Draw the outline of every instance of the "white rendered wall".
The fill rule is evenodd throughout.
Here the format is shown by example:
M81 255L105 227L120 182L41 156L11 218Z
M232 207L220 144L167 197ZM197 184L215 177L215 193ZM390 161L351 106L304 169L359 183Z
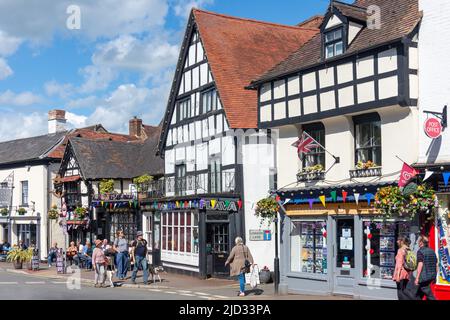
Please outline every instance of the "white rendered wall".
M274 241L274 236L275 232L273 223L270 225L265 224L261 225L260 219L255 216L254 211L255 205L259 200L268 196L270 176L270 169L275 167L274 158L275 145L270 144L257 143L255 138L258 134L256 133L250 136L250 141L255 143L246 144L242 146L242 151L244 183L246 243L250 249L255 262L261 270L265 265L273 272L273 261L275 252ZM249 230L271 230L272 234L272 241L250 241L249 234ZM259 136L267 137L260 132Z
M419 123L420 145L420 162L431 163L441 163L450 161L450 145L448 142L450 138L450 129L448 128L444 131L442 138L434 141L426 136L423 129L423 125L427 117L422 111L429 111L442 112L444 105L450 105L450 61L448 57L448 53L450 49L450 43L444 35L448 35L450 31L450 21L449 17L450 7L450 1L446 0L420 0L419 3L420 8L423 12L423 17L419 33L419 65L420 69L419 76L419 102L420 118Z

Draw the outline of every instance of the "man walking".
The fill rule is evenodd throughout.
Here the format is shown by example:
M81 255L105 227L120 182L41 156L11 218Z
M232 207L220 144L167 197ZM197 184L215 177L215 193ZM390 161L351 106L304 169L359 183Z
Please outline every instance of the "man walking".
M417 276L415 282L416 286L418 286L418 295L422 300L425 295L427 298L427 300L436 300L433 294L430 286L434 283L437 276L438 267L436 254L432 249L427 246L429 242L428 238L424 236L419 236L418 243L420 248L417 253L417 260L418 264L417 269Z
M140 230L137 233L137 240L133 241L132 245L131 258L134 263L134 267L132 275L132 284L136 284L135 280L136 280L137 273L140 267L142 267L143 273L143 281L146 286L148 283L148 265L146 257L147 255L147 241L143 238L143 234Z

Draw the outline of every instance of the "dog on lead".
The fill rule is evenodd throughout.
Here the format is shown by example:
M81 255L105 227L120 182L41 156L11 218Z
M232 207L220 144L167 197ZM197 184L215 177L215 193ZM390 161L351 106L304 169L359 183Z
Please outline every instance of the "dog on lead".
M155 283L157 278L160 281L158 282L162 282L162 281L159 274L160 272L164 272L164 268L161 266L154 266L149 264L148 267L152 277L152 282Z

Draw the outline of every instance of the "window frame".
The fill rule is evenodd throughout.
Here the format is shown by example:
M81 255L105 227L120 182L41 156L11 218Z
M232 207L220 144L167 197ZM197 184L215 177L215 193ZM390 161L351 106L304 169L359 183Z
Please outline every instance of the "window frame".
M346 43L345 39L346 39L345 29L343 25L340 25L333 28L331 28L323 32L323 56L325 60L333 58L341 55L345 53L346 49ZM342 43L342 52L338 54L336 52L336 44L339 44L337 43ZM333 47L333 55L331 56L327 56L327 48L332 45ZM340 31L341 35L339 39L334 38L335 33L337 32ZM328 34L333 34L333 40L327 41L327 35L330 35Z
M192 100L190 95L189 97L178 101L177 103L177 107L178 111L177 114L178 122L179 122L192 118L194 115L192 111ZM187 108L185 109L183 108L184 104L187 104Z
M21 188L21 206L25 207L29 206L29 181L27 180L25 180L20 182ZM26 193L23 191L26 190ZM23 187L26 186L26 188ZM25 200L27 201L24 201Z
M322 122L316 122L318 123L314 123L302 125L302 133L305 132L312 136L315 139L313 135L310 133L314 132L323 131L323 140L325 141L318 141L325 149L326 145L326 132L325 127ZM326 161L325 150L321 148L318 149L321 151L317 151L317 149L313 149L312 152L308 153L308 155L317 156L323 155L323 163L316 163L313 165L321 164L323 167L325 171L326 169ZM306 162L307 155L306 154L302 157L301 161L302 165L302 169L306 168L307 167Z
M382 164L382 126L381 119L378 113L376 112L372 113L364 114L356 116L353 116L354 132L354 156L355 166L358 162L358 150L372 150L372 156L375 148L380 148L380 163L374 163L381 168ZM357 126L367 124L371 125L371 131L373 134L373 129L372 125L377 122L381 123L380 124L380 145L372 145L369 147L365 147L357 148L357 135L358 133ZM369 159L369 160L373 162L373 159Z
M200 96L200 100L201 114L205 114L219 110L218 105L218 95L217 90L216 88L212 88L201 92ZM208 99L210 104L210 109L208 110L205 109L205 105L204 98L205 95L208 95ZM213 105L213 97L215 97L215 102Z

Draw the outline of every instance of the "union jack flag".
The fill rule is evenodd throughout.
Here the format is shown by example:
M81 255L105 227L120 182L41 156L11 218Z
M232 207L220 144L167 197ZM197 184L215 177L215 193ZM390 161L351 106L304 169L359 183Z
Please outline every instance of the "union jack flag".
M304 131L302 135L301 139L300 139L291 146L293 146L297 148L297 152L300 159L302 154L306 154L312 151L312 149L323 148L323 146L314 139L307 133Z

